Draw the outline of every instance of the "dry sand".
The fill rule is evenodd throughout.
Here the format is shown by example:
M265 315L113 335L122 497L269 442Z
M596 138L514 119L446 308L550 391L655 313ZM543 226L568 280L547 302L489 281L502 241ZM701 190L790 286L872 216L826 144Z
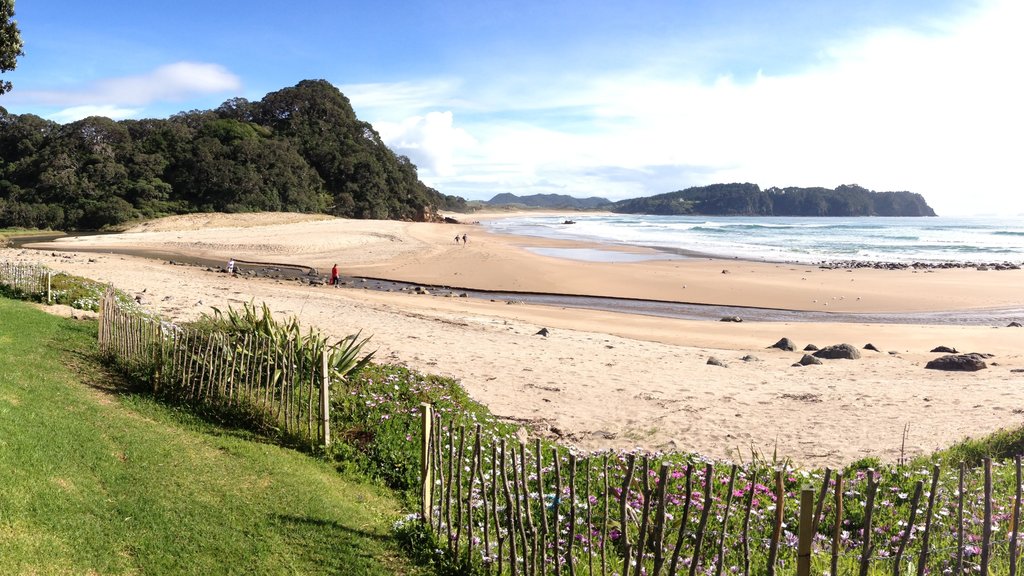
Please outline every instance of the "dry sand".
M1023 329L1000 326L923 326L886 324L693 321L497 301L384 292L242 277L193 266L171 265L164 259L80 252L75 249L140 249L207 258L298 263L326 271L336 262L345 274L478 289L596 295L804 310L880 312L959 310L1020 306L1024 272L963 269L928 272L868 270L822 270L811 266L702 259L588 262L538 256L525 248L587 246L574 243L488 234L475 225L343 220L301 215L186 215L148 223L123 234L61 239L43 251L0 249L0 259L41 262L63 271L107 282L141 298L146 307L172 319L188 320L210 310L255 301L339 337L362 330L381 359L453 377L496 414L585 449L626 448L694 451L713 456L748 460L753 452L770 457L775 452L801 465L841 465L868 455L897 460L907 427L905 454L912 456L1024 421L1024 374ZM802 354L766 348L785 335L799 345L874 344L883 352L864 351L860 360L831 360L820 366L792 367ZM950 373L923 369L938 345L994 354L989 369L973 373ZM706 364L710 355L726 362L726 368ZM452 237L466 233L470 242L456 245Z

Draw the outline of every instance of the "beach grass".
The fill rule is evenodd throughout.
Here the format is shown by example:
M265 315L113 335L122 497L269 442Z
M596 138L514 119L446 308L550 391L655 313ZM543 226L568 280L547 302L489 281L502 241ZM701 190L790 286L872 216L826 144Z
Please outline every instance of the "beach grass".
M20 301L0 300L0 464L0 574L419 574L402 555L390 533L393 522L403 514L399 504L377 485L338 473L331 465L291 450L251 440L246 434L222 429L142 395L123 394L123 383L99 362L96 347L96 323L68 320L45 314Z

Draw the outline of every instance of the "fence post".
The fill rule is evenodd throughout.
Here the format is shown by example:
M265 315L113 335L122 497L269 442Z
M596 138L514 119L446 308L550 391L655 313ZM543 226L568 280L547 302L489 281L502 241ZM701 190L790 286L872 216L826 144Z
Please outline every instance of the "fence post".
M769 547L766 572L768 576L774 576L775 574L778 551L784 515L784 477L785 467L776 470L775 475L775 488L776 500L775 504L776 508L772 534Z
M51 288L52 284L52 273L48 270L46 273L46 288L47 304L52 304Z
M814 533L813 528L814 508L814 490L809 486L804 486L801 491L799 531L797 553L797 576L810 576L811 562L811 545Z
M428 525L430 524L432 509L432 494L433 484L431 463L430 459L433 417L432 405L428 403L421 403L421 507L420 511L422 520Z
M991 544L992 526L992 462L990 458L983 458L984 487L983 523L980 569L981 576L988 576L989 572L990 548Z
M323 433L323 445L325 449L329 447L331 443L330 430L330 378L328 362L328 351L326 345L322 353L322 380L320 388L320 408Z

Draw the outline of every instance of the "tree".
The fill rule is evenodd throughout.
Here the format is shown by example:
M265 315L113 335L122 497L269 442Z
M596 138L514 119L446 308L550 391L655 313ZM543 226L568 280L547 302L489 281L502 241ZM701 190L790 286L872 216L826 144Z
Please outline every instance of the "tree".
M14 19L14 0L0 0L0 72L7 72L15 69L17 64L17 58L24 55L22 50L23 44L17 23ZM0 80L0 95L11 90L12 84L8 81Z

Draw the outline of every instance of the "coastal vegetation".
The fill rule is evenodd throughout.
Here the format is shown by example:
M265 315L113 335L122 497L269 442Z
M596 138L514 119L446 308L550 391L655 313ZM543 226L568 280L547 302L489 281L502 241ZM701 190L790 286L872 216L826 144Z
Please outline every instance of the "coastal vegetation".
M371 125L357 118L346 96L324 80L304 80L295 86L270 93L257 102L233 97L214 110L193 110L176 114L167 119L114 120L96 116L63 125L32 115L0 114L0 226L66 230L110 227L138 219L195 212L289 211L330 214L343 217L420 220L438 219L437 210L464 207L464 199L441 194L419 180L416 166L406 157L391 152Z
M426 573L406 560L391 533L392 524L402 517L402 506L389 491L358 475L342 473L330 462L276 446L240 427L215 425L178 406L160 403L100 362L95 321L71 320L44 313L23 302L0 298L0 413L0 574L340 574L385 575Z
M429 466L433 490L426 524L411 516L394 524L398 535L416 556L435 565L440 573L531 573L535 567L577 574L620 573L623 567L635 573L666 573L671 564L690 573L793 573L798 560L797 548L807 512L813 520L811 556L813 572L877 574L905 573L1013 573L1019 550L1015 528L1020 506L1018 460L1022 445L1020 430L1003 430L987 438L970 440L931 455L890 465L868 458L836 470L803 469L773 455L753 454L736 462L712 462L698 455L631 452L579 453L566 446L544 440L528 441L508 423L499 422L483 407L472 402L454 381L384 364L369 364L332 390L331 427L338 441L321 454L341 470L368 473L402 493L411 508L421 490L422 403L433 406ZM248 313L227 316L230 325L252 327L274 321ZM134 392L148 398L139 385L152 381L136 370ZM816 504L812 513L799 500L808 489ZM233 419L232 425L250 430L251 424Z

